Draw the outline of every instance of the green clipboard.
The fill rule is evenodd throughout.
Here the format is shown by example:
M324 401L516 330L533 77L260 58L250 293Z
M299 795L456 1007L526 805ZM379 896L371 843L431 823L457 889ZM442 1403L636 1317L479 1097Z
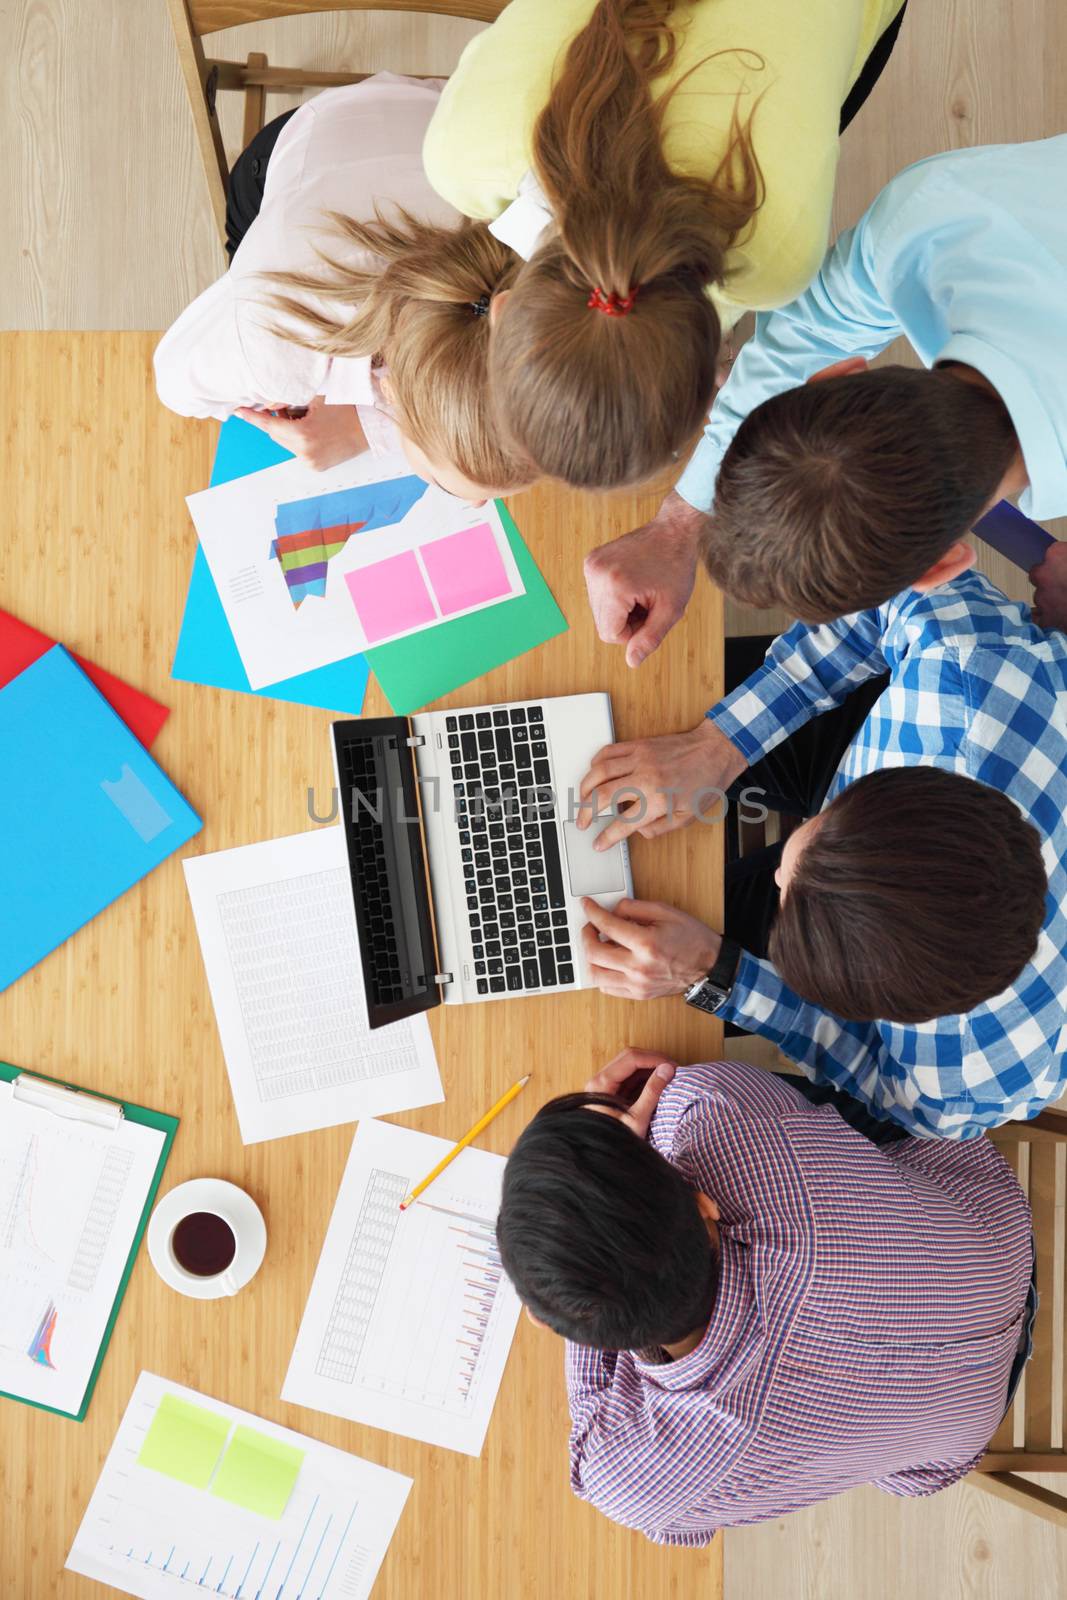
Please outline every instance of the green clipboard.
M11 1082L22 1076L94 1099L107 1101L121 1106L125 1118L131 1122L151 1127L163 1132L164 1140L145 1203L107 1322L97 1356L88 1380L80 1409L76 1414L0 1390L0 1399L7 1398L79 1422L85 1419L150 1215L179 1123L179 1118L123 1102L114 1097L85 1091L72 1084L0 1062L0 1081Z

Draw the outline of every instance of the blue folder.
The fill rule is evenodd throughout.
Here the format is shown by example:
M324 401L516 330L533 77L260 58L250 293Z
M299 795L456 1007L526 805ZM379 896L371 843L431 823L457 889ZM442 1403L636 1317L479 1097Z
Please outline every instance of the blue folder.
M3 840L3 861L0 867L0 987L2 991L199 831L200 819L68 653L57 644L0 689L0 748L4 753L5 776L0 788L0 836Z
M203 550L197 548L172 674L175 679L274 698L352 715L361 712L370 670L361 654L256 690L251 688ZM240 478L293 457L261 430L238 418L229 418L221 428L210 486Z
M1049 547L1056 542L1054 537L1010 502L1001 500L974 525L973 532L1022 570L1027 572L1043 562Z

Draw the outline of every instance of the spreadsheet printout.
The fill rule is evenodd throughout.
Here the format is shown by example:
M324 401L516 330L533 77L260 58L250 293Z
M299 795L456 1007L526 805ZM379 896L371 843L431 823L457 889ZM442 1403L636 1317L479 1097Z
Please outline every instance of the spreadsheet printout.
M357 1129L284 1386L283 1399L472 1455L480 1454L517 1323L520 1303L499 1262L494 1231L505 1158L467 1147L408 1210L400 1212L400 1201L450 1148L449 1141L373 1120Z
M427 1019L422 1015L374 1030L368 1028L356 925L343 830L337 826L321 826L300 834L183 860L183 864L243 1141L249 1143L439 1102L443 1093Z
M162 1131L121 1118L111 1103L101 1102L103 1114L115 1113L109 1125L93 1125L18 1101L14 1083L0 1085L0 1390L75 1416L80 1409L93 1372L165 1140Z

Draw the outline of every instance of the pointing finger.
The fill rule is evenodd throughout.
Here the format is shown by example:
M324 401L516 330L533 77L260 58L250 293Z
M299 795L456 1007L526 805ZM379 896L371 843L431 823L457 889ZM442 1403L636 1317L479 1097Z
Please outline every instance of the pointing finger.
M596 931L628 950L635 948L640 942L640 929L633 923L601 906L595 900L585 896L580 902L589 922Z

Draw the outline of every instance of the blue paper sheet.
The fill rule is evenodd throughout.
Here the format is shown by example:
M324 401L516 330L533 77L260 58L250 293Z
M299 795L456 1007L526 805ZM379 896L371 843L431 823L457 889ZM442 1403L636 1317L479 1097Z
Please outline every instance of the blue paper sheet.
M370 668L360 655L255 690L251 688L205 556L198 545L171 676L177 679L313 706L356 716L362 709ZM238 418L229 418L222 426L211 479L211 487L291 459L290 454L260 430Z
M199 831L200 819L68 653L57 644L0 689L0 746L5 758L5 780L0 786L0 835L4 847L3 906L0 918L0 987L2 991Z

